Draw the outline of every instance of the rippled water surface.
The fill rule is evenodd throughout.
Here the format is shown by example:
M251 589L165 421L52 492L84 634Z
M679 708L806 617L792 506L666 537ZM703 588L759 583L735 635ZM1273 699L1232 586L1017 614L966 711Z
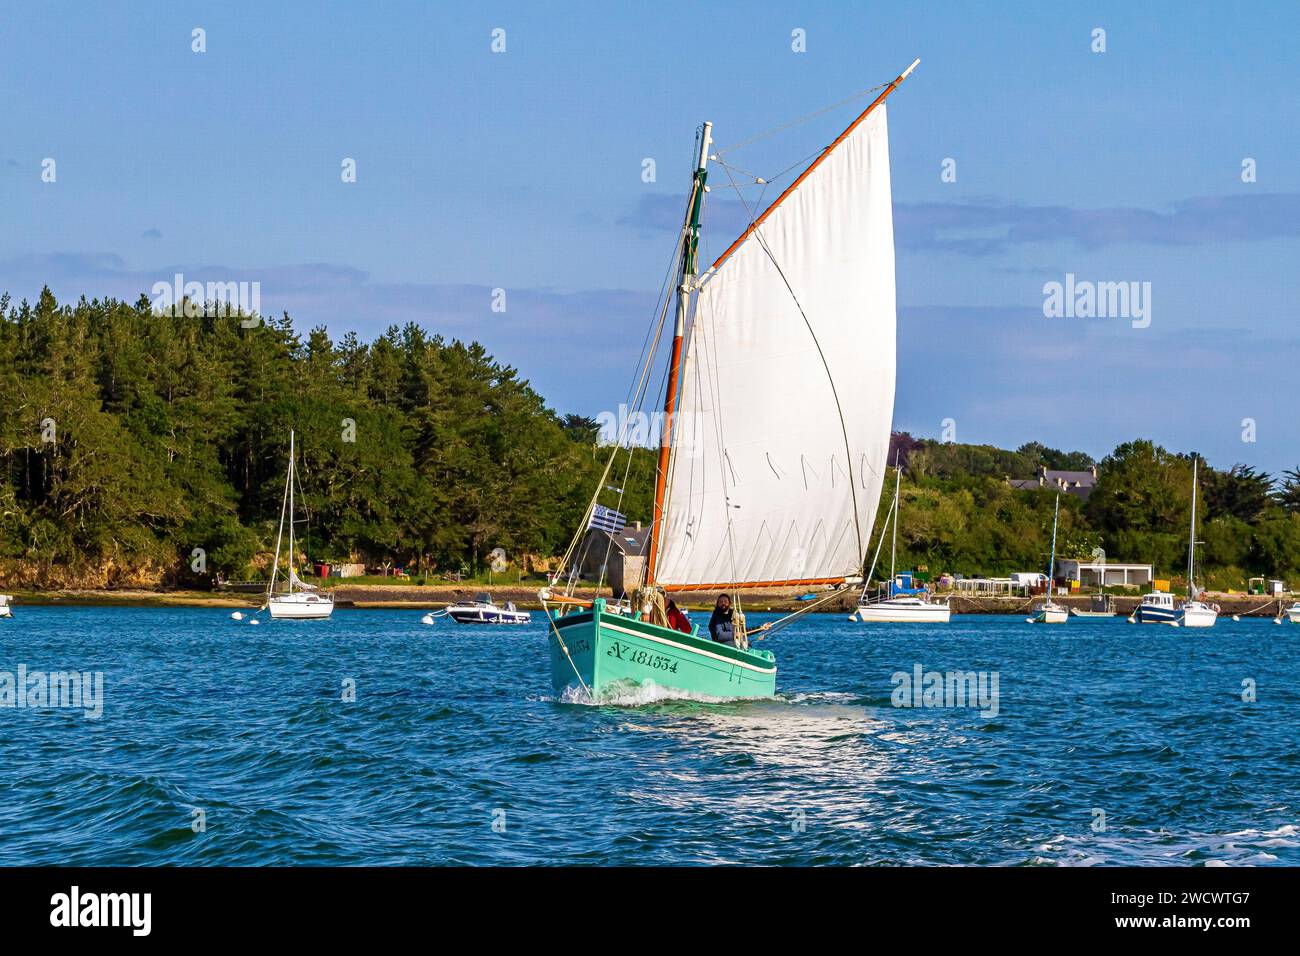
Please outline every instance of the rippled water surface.
M737 704L676 700L616 705L565 704L550 697L544 624L515 628L420 624L421 611L337 611L330 622L235 623L220 609L18 608L14 620L0 621L0 672L59 670L104 671L104 714L87 720L81 711L0 707L0 864L518 864L522 863L1009 864L1300 864L1299 627L1251 619L1201 632L1078 618L1061 627L1028 626L1021 617L955 617L952 625L863 626L832 615L811 615L766 642L778 657L778 698ZM892 707L892 674L922 669L997 672L999 709ZM1257 702L1243 702L1243 681L1254 681ZM355 681L356 702L342 701L347 680ZM194 832L195 810L203 810L206 832Z

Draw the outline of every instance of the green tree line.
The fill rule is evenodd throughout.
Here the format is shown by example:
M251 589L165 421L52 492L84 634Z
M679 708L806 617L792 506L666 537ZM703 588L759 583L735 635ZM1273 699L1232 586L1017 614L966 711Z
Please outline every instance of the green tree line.
M156 315L145 297L132 304L107 298L60 305L46 289L35 304L0 299L0 573L21 568L34 583L206 583L218 570L233 578L255 575L274 546L291 429L296 430L311 557L389 563L427 574L480 570L489 551L502 546L514 559L563 553L598 485L604 502L641 521L650 519L655 454L646 448L619 455L601 485L609 450L599 445L593 419L557 415L514 369L495 361L479 344L445 340L413 324L391 328L368 344L351 333L334 343L320 327L301 337L288 317L250 323L237 316ZM902 433L893 436L904 474L899 561L939 573L992 574L1046 568L1054 492L1014 488L1007 479L1033 477L1040 466L1081 471L1095 464L1087 455L1029 443L1014 451L917 439ZM1100 546L1112 560L1154 563L1161 574L1176 576L1185 563L1192 458L1140 440L1121 445L1097 464L1100 477L1088 501L1063 495L1059 554L1085 558ZM1237 587L1254 574L1300 579L1300 467L1275 478L1243 465L1219 471L1203 463L1199 513L1202 563L1212 585ZM206 554L204 573L191 570L195 547ZM886 482L878 529L892 497L892 480Z
M301 338L288 317L255 323L233 316L156 315L144 297L133 305L112 299L60 305L46 289L34 305L0 300L0 558L23 562L42 581L98 580L112 584L152 578L164 583L197 584L218 572L245 577L274 544L284 484L290 428L296 429L300 479L312 559L385 561L426 573L479 569L488 551L501 546L513 557L561 553L581 520L607 455L595 445L595 422L557 416L514 369L497 362L480 346L429 335L415 324L392 328L367 345L350 333L335 344L319 327ZM635 455L624 500L629 509L647 507L653 465L647 455ZM204 574L191 570L194 548L205 551Z
M900 562L937 572L1001 575L1017 571L1046 570L1056 492L1052 485L1021 490L1008 480L1034 478L1040 468L1083 471L1097 465L1098 480L1086 500L1074 494L1062 494L1057 556L1089 559L1099 547L1110 561L1154 564L1158 576L1184 579L1191 512L1193 454L1173 453L1148 440L1127 441L1097 463L1083 452L1064 452L1031 442L1012 452L992 447L920 440L899 432L892 442L904 468L899 529ZM1300 467L1275 478L1243 464L1224 471L1209 466L1199 458L1198 571L1216 588L1243 588L1251 575L1278 577L1300 585ZM893 484L886 483L880 506L882 517L892 502Z

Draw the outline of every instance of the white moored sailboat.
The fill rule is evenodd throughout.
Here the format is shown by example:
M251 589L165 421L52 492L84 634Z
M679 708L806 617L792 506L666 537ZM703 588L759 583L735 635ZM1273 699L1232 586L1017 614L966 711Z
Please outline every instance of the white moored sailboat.
M881 490L888 451L895 385L895 275L888 137L884 100L915 68L915 62L883 91L700 276L696 264L708 162L715 162L733 182L739 171L710 152L712 124L703 124L676 261L676 326L668 326L668 302L659 314L639 381L651 380L658 330L672 329L651 533L642 584L632 590L634 615L611 615L604 600L584 601L573 597L575 542L566 558L567 593L540 592L550 618L551 676L557 694L577 690L596 694L615 684L649 685L726 698L772 695L777 666L772 652L751 647L738 597L751 588L857 585ZM721 591L730 597L730 609L719 608L718 640L667 613L668 597L677 591ZM607 486L603 477L578 536L585 532Z
M1069 612L1065 607L1057 604L1053 601L1055 552L1059 514L1060 493L1058 491L1055 504L1049 571L1047 582L1047 595L1045 601L1035 609L1035 615L1026 620L1030 623L1062 624L1067 622L1069 618Z
M329 619L334 607L333 594L301 581L294 570L296 554L295 547L294 517L296 468L295 435L291 430L289 460L279 530L277 534L276 553L270 581L268 585L266 607L273 619ZM288 528L288 539L286 589L279 592L275 591L280 563L281 545L286 524Z
M1188 599L1182 606L1182 623L1184 627L1202 628L1214 626L1217 620L1219 607L1199 599L1200 591L1195 583L1195 562L1198 459L1193 457L1193 478L1188 558Z
M877 597L869 599L870 575L864 585L858 606L848 619L869 623L950 623L949 603L932 600L928 593L916 593L910 575L899 576L896 571L896 541L901 492L901 469L896 461L896 491L887 524L892 524L890 574L888 584L881 584Z

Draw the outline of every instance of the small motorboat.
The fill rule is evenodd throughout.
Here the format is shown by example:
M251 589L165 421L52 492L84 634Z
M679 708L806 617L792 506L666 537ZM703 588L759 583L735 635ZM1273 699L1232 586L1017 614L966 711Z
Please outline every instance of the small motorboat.
M1178 613L1175 608L1173 595L1167 592L1153 591L1143 597L1141 603L1135 610L1130 620L1140 623L1175 624L1178 620Z
M492 600L490 594L484 592L476 595L473 601L455 604L448 607L445 612L459 624L527 624L531 622L530 612L517 610L513 602L507 602L504 607L497 606Z
M12 609L9 603L13 599L11 595L0 594L0 618L12 618Z
M1296 624L1300 624L1300 600L1289 608L1285 612L1290 622Z

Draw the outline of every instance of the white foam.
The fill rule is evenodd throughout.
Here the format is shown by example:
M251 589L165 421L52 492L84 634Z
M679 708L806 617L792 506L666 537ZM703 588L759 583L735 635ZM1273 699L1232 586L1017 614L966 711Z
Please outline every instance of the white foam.
M593 698L580 687L569 686L558 698L549 698L560 703L584 706L604 706L637 707L668 701L688 701L701 703L720 704L734 703L738 700L777 700L770 697L719 697L667 687L648 681L638 685L616 682L603 689Z
M1296 825L1287 824L1272 830L1254 828L1218 834L1197 832L1175 833L1164 829L1121 832L1114 830L1089 836L1057 835L1033 847L1035 861L1064 866L1201 864L1207 866L1252 866L1276 863L1280 857L1266 850L1300 847Z

